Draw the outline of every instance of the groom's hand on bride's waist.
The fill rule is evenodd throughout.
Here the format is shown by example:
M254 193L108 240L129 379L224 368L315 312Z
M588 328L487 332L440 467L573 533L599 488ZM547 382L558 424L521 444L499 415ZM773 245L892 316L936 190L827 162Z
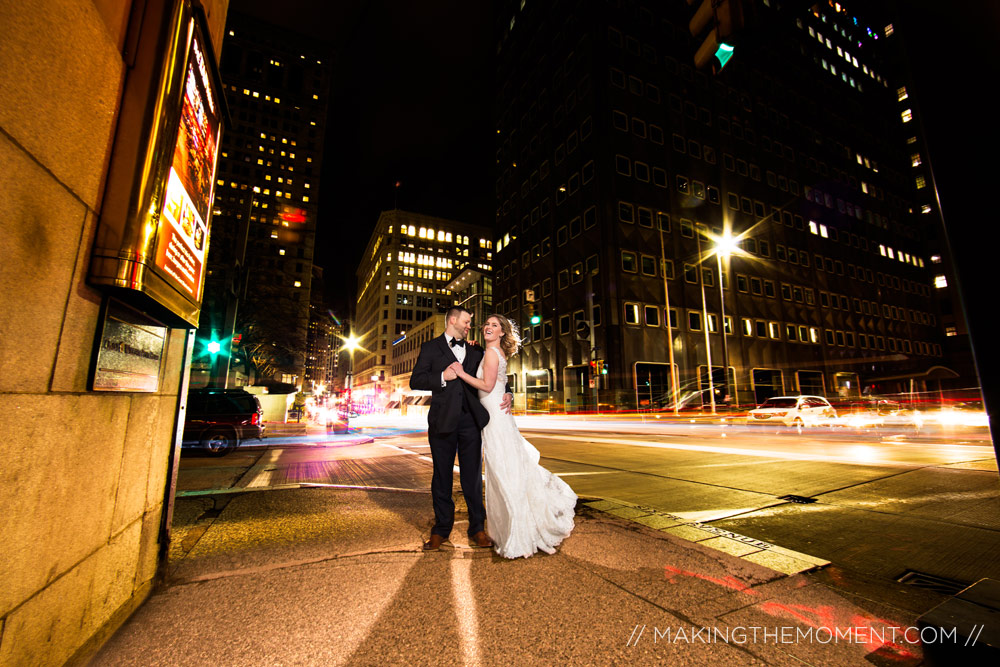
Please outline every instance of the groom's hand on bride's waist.
M512 414L513 395L509 393L505 393L502 400L501 399L500 407L504 412L508 414Z

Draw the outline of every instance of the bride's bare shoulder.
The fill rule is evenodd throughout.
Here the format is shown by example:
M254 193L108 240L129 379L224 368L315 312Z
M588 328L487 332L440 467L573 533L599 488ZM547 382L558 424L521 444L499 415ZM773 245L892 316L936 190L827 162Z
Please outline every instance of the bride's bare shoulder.
M494 351L500 359L506 361L506 357L501 350L497 347L490 347L486 349L490 349Z

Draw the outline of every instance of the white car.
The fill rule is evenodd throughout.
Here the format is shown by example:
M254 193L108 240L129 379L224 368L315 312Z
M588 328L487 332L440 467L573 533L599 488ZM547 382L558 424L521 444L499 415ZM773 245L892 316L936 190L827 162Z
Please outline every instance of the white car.
M788 426L804 426L828 423L837 417L836 411L825 397L808 395L773 397L768 399L756 409L749 411L747 419L747 424L765 424L779 422Z

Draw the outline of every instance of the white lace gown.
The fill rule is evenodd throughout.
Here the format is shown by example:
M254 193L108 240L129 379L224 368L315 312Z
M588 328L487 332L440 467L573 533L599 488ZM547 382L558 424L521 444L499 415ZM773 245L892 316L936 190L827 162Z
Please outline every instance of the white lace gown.
M490 392L479 391L480 401L489 412L490 420L482 432L483 452L485 464L487 530L494 542L496 553L507 558L529 557L539 550L550 553L573 531L576 494L564 481L539 465L539 451L520 435L513 416L499 408L505 392L506 359L493 348L487 348L486 354L498 354L499 364L496 384ZM481 362L477 375L482 380L483 367Z

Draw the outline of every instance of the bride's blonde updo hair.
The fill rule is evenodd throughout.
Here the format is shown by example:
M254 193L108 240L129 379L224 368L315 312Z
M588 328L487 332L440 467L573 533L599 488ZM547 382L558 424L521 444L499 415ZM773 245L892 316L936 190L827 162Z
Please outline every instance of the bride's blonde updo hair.
M487 317L487 321L494 317L500 324L501 329L504 335L500 338L500 346L507 358L517 353L520 347L521 341L516 323L502 315L494 313Z

